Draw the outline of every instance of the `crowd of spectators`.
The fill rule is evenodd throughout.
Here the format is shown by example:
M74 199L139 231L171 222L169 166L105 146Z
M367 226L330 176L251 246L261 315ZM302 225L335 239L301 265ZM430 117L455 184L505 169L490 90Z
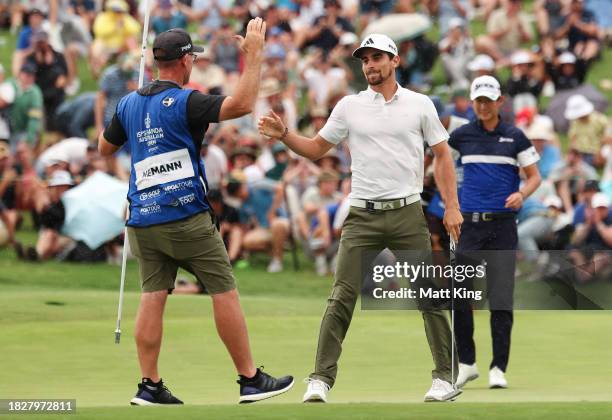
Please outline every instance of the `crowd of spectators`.
M590 258L611 258L596 250L612 250L612 126L601 89L612 89L610 80L594 85L587 83L590 70L612 41L612 3L605 0L273 0L151 0L149 39L172 27L186 28L206 50L196 56L189 87L214 95L232 95L243 65L234 35L242 32L250 17L262 16L268 24L260 97L251 115L210 127L201 150L211 191L208 197L221 222L220 226L232 264L247 264L251 253L269 253L268 272L282 272L285 250L297 247L314 261L317 274L331 273L342 224L347 214L350 185L350 156L342 144L315 163L298 157L280 143L261 137L256 131L256 119L273 110L289 128L311 136L319 132L339 98L367 88L360 62L350 56L371 23L390 13L424 14L439 30L409 35L397 40L400 53L398 79L403 86L431 95L448 132L475 117L466 91L474 77L488 73L500 79L507 99L501 118L519 125L533 142L541 157L538 166L545 182L519 213L520 248L526 259L537 259L541 249L572 249L575 261L585 266ZM2 224L19 257L36 260L66 255L61 229L61 193L98 169L125 181L129 176L128 149L107 160L96 152L95 138L108 122L120 97L137 88L144 3L133 0L25 0L0 2L0 23L17 36L10 68L0 68L0 188ZM430 224L434 249L444 249L449 241L440 223L443 212L428 159L423 200ZM13 240L25 212L32 212L41 237L36 247L26 247ZM85 92L79 87L85 71L99 84L95 91ZM147 55L144 80L156 77L151 55ZM470 29L479 20L486 30L476 37ZM580 278L585 281L591 277L583 272ZM567 147L561 144L567 134Z

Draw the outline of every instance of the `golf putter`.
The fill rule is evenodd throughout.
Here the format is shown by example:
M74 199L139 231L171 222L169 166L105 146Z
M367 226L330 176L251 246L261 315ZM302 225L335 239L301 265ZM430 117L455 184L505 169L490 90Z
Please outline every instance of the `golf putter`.
M455 317L454 308L454 276L452 276L451 281L451 383L454 389L455 387L454 367L455 359L455 347L454 324ZM449 255L449 262L452 266L456 263L456 244L451 234L450 238Z

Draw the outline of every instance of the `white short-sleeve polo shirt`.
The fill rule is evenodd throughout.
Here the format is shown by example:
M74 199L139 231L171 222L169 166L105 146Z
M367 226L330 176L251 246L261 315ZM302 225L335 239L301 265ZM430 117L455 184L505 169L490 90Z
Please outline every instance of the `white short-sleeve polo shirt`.
M349 198L370 199L392 199L404 197L422 192L424 163L424 149L425 143L431 146L448 139L448 134L442 125L432 102L427 96L398 86L395 95L387 102L381 94L369 88L354 95L348 95L339 101L319 135L330 143L337 144L346 139L351 153L352 189Z

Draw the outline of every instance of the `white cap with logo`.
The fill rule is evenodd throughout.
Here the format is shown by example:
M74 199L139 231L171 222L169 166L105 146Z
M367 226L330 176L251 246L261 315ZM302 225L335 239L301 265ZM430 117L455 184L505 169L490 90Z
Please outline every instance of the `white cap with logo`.
M360 53L363 49L367 48L371 48L390 53L394 56L398 56L398 50L396 45L394 41L389 37L383 34L370 34L364 38L359 47L352 53L353 57L360 58Z
M474 100L479 97L483 96L495 101L501 96L501 90L499 82L492 76L485 75L475 78L471 85L470 96L470 100Z

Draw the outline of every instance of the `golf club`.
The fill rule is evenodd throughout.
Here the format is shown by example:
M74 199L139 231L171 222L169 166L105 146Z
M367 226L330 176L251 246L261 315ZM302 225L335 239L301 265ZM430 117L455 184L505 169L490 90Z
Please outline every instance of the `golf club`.
M127 226L124 229L124 237L122 255L122 262L121 273L118 308L116 328L115 331L115 343L119 345L121 336L121 328L120 328L122 312L127 259L127 249L128 241ZM144 79L145 59L145 55L147 47L147 42L149 22L150 13L149 0L144 0L144 4L145 12L143 29L142 34L142 40L139 72L138 85L138 89L143 86Z
M455 347L454 324L454 320L455 316L454 309L454 276L452 276L451 281L451 383L454 388L455 386L454 368L455 358ZM449 253L449 262L452 266L456 263L456 244L451 234L450 240Z

